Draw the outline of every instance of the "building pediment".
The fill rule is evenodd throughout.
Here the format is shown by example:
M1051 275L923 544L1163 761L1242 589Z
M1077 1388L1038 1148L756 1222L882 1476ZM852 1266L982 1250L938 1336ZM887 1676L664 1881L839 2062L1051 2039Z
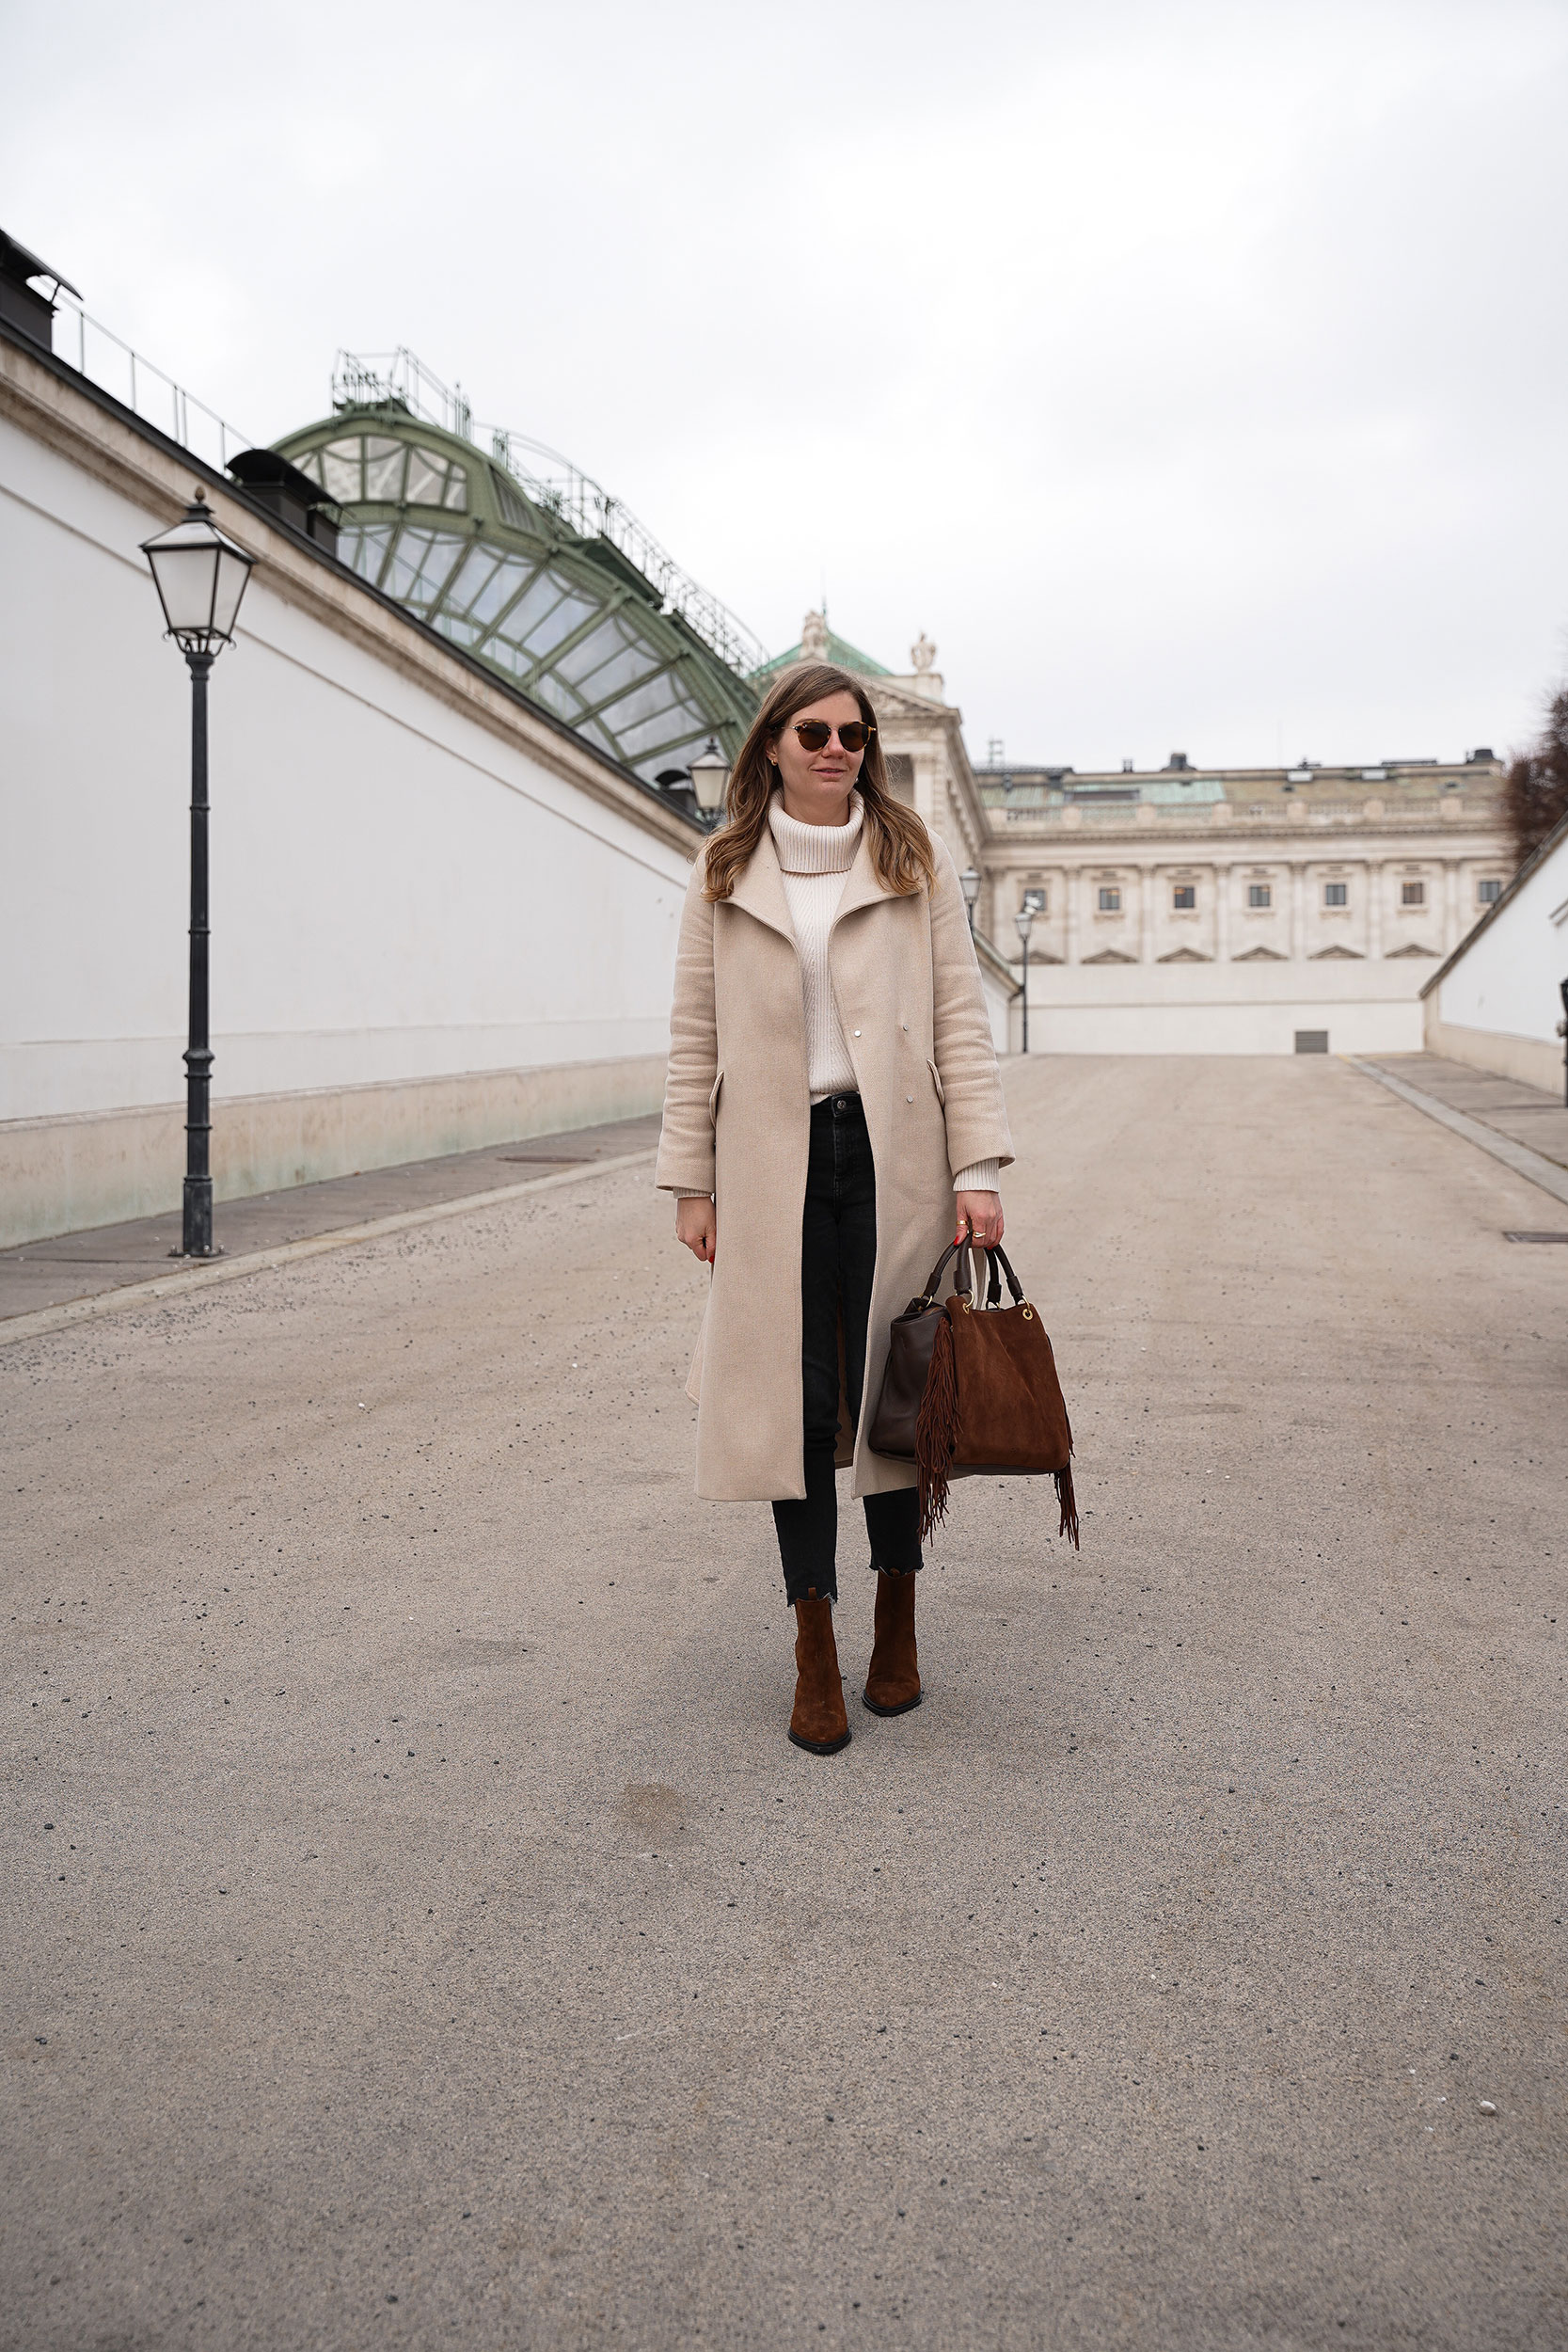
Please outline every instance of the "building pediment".
M1281 952L1260 945L1249 949L1236 956L1233 961L1239 962L1260 961L1283 961L1287 960Z
M1156 960L1162 963L1204 963L1212 960L1208 956L1188 946L1183 946L1162 955Z
M1364 960L1359 952L1339 945L1334 945L1316 951L1311 960L1317 961L1338 960Z

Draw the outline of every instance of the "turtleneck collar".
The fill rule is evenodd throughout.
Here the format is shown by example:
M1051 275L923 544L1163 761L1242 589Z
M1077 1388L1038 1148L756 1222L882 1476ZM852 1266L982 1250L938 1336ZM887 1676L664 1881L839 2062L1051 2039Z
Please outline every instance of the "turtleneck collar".
M847 872L855 860L863 819L863 803L858 791L849 793L849 819L842 827L803 823L789 817L784 810L782 791L775 790L770 799L768 818L782 871L793 874Z

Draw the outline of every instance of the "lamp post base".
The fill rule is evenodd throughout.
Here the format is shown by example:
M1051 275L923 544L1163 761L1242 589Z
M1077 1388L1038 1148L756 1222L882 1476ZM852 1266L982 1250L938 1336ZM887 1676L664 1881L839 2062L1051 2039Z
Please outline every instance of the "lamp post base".
M225 1253L213 1241L213 1184L211 1175L186 1175L183 1185L182 1247L168 1253L173 1258L206 1260Z

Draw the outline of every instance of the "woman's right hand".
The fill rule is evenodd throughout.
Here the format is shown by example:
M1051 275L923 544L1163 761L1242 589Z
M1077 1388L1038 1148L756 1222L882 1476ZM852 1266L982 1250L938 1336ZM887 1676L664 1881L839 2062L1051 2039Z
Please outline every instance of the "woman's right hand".
M678 1198L675 1204L675 1229L677 1240L705 1263L713 1263L716 1252L717 1226L716 1207L712 1199L699 1196Z

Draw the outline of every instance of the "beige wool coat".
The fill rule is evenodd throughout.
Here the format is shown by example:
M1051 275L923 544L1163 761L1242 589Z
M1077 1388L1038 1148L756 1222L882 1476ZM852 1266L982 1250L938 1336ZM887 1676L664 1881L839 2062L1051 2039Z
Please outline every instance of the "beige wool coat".
M768 1501L803 1498L800 1251L811 1120L803 993L792 923L771 830L768 828L729 900L707 902L700 856L687 896L678 949L670 1058L656 1183L663 1190L713 1192L718 1230L709 1296L688 1387L698 1405L697 1492L707 1499ZM919 1291L953 1232L953 1175L980 1160L1013 1158L999 1074L961 889L949 851L935 837L936 888L899 898L879 882L863 833L829 940L829 967L836 1008L858 1082L875 1161L878 1245L862 1418L852 1450L855 1495L914 1485L914 1466L872 1454L864 1438L879 1391L891 1322Z

